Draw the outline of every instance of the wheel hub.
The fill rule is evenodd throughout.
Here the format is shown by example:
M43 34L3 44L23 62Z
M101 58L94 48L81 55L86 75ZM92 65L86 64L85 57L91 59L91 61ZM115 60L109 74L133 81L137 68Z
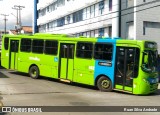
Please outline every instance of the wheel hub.
M101 85L102 85L103 88L107 88L111 85L110 84L108 80L103 80Z

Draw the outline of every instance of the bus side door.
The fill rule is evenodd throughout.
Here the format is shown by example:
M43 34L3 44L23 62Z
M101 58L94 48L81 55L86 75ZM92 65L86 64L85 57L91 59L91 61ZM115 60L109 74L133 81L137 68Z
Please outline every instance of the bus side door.
M130 92L133 92L133 82L134 76L135 78L138 74L139 57L139 49L135 47L127 47L119 46L121 47L117 47L117 56L116 63L115 80L115 88L118 89Z
M19 40L12 40L11 38L10 42L10 46L9 59L9 69L17 69L18 67L18 54L19 44Z
M61 79L65 79L73 81L72 80L74 68L74 56L75 44L69 43L61 43L60 46L60 52L59 57L60 55L59 60L60 58L59 63L59 78Z

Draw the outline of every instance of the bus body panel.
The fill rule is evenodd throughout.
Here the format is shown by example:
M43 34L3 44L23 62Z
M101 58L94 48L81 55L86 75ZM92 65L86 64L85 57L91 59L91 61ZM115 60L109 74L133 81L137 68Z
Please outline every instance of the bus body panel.
M135 40L131 41L121 40L117 40L117 42L116 46L129 47L134 48L132 47L139 48L140 50L139 59L138 72L137 76L133 78L133 88L132 86L133 90L132 89L131 93L136 94L149 94L156 91L158 88L157 76L157 72L153 73L145 73L144 70L143 72L141 68L143 56L143 52L145 49L145 45L144 47L145 41L137 41ZM117 88L119 88L123 89L124 86L120 85L117 85ZM153 84L149 81L152 81L148 79L153 79L151 80L155 81ZM129 88L128 92L130 90Z
M4 37L2 38L2 47L1 48L2 51L1 51L1 64L4 68L9 69L9 61L8 60L9 60L9 45L7 50L5 49L4 44L5 44L5 40ZM9 44L9 41L8 41L8 44ZM9 40L9 39L8 39Z
M94 73L95 61L92 59L86 59L88 60L80 58L76 58L75 60L74 67L75 70L73 80L75 82L86 84L90 85L94 85Z
M108 77L111 81L112 83L112 87L114 87L114 76L115 66L114 68L115 64L115 57L116 47L115 43L116 45L116 40L108 39L98 39L97 43L100 43L111 44L113 49L112 50L112 59L110 60L96 60L95 62L94 77L95 83L96 85L96 81L97 77L104 76Z

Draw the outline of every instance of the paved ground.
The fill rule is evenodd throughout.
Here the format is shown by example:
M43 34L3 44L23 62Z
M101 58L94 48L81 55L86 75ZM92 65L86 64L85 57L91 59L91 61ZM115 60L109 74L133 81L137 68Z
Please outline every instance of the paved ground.
M4 69L0 69L0 100L3 102L4 106L160 106L160 85L158 91L154 94L147 96L138 96L114 91L112 92L101 92L95 88L76 84L70 85L72 84L61 83L57 81L52 79L48 79L44 78L36 80L32 79L26 74L10 71L8 71ZM107 113L101 113L103 112L97 113L85 112L84 115L94 115L92 114L98 115L102 115ZM73 112L61 113L57 112L59 113L53 113L59 115L66 114L70 115L72 114L76 114ZM129 115L126 112L122 113L115 113L111 112L110 114L114 114L115 115L120 114ZM10 115L12 115L23 114L21 113L6 113ZM140 113L145 115L149 115L152 113L147 112L145 113ZM156 112L153 114L157 115L160 113ZM75 113L77 114L75 115L80 115L83 113ZM138 113L128 113L133 115ZM52 113L46 113L49 114L54 114Z

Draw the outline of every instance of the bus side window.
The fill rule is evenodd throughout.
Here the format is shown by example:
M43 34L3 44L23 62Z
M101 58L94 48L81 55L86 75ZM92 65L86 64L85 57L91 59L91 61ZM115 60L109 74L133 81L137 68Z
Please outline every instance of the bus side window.
M76 56L79 58L84 58L91 59L92 57L93 44L88 42L79 42L77 43Z
M24 38L26 39L22 38L21 40L21 44L20 49L22 52L31 52L31 39L28 39Z
M32 52L34 53L38 53L42 54L43 53L44 45L44 40L39 39L41 40L35 39L37 40L33 40L32 43Z
M112 52L113 48L112 44L106 44L100 43L96 43L95 46L94 53L94 57L95 59L104 60L112 60L112 54L113 50Z
M4 46L5 50L8 50L9 42L9 38L4 38Z
M58 41L54 40L46 40L45 43L45 54L53 55L57 55L58 49Z

